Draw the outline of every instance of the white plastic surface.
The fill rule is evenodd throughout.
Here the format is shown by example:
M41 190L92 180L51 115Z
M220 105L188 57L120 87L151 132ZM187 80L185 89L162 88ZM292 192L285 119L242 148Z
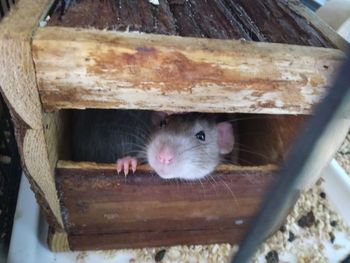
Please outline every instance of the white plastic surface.
M327 198L331 204L333 209L339 214L346 224L350 226L350 178L339 164L333 159L323 172L323 177L325 181L324 188ZM346 257L350 252L350 243L348 238L343 232L334 232L335 241L333 245L329 240L322 241L324 248L323 254L328 258L328 263L338 263ZM287 253L279 254L280 262L297 263L298 261L295 255ZM303 241L305 247L312 249L314 244L318 243L318 240L314 240L312 237ZM263 254L260 258L260 263L266 262Z
M41 217L33 194L30 189L29 184L25 176L23 176L21 183L14 224L8 259L8 263L95 263L128 263L132 256L132 252L126 251L109 254L98 252L76 252L54 253L50 252L47 247L45 241L47 230L47 226ZM337 211L350 226L350 178L338 164L333 160L324 172L325 186L325 191L330 201L334 206ZM335 233L337 244L341 245L342 249L335 250L330 244L325 243L325 250L331 262L337 262L350 252L350 243L342 233ZM291 255L280 255L284 262L296 262L296 258Z
M350 43L350 15L349 13L349 18L341 25L337 31L339 34L340 35L346 40Z
M15 217L7 263L90 263L127 263L132 256L130 253L121 252L111 256L105 253L97 252L69 252L53 253L48 249L46 244L47 224L40 215L40 212L33 193L30 189L29 183L26 177L23 175L21 181Z
M320 17L341 36L347 41L350 42L350 0L329 0L324 3L315 13Z

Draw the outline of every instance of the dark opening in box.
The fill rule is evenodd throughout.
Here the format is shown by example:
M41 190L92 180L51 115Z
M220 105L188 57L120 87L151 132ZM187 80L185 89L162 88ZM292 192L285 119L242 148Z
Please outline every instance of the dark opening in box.
M256 166L270 164L278 164L283 160L305 117L306 116L286 115L250 114L204 114L210 118L214 116L217 121L227 121L232 124L234 133L234 150L228 155L231 155L227 163L244 166ZM99 130L101 143L117 148L116 142L110 141L111 137L105 135L112 132L106 129L120 129L117 123L109 125L108 123L114 121L120 117L113 118L113 115L119 116L122 111L122 118L126 116L124 110L60 110L61 122L61 127L64 131L60 144L62 146L62 150L59 155L59 160L72 160L100 162L99 160L89 159L85 160L84 157L79 156L79 152L73 150L71 146L77 145L72 140L84 140L85 137L78 135L83 132L96 125L91 125L92 120L96 120L96 115L101 121L101 115L106 114L108 115L100 125L104 127ZM135 119L129 118L126 122L132 123L130 127L122 131L132 133L131 137L140 137L139 141L144 141L143 145L147 143L147 138L143 138L144 134L139 135L139 131L135 131L132 122L139 120L144 123L152 121L150 120L141 119L144 112L149 113L149 111L129 110L130 116L135 116ZM91 141L85 141L78 144L91 144ZM80 117L80 123L77 125L73 123ZM112 163L110 161L103 163ZM82 122L81 118L85 118Z
M252 218L258 210L263 197L274 177L278 164L283 161L303 121L306 116L238 114L221 115L220 117L235 120L234 125L236 133L237 147L234 153L238 155L237 164L221 164L210 176L194 181L164 180L151 171L149 165L140 165L135 173L127 176L117 175L115 165L89 162L73 162L69 141L73 118L71 109L57 112L60 133L61 149L56 169L56 181L65 228L69 236L71 250L123 248L183 244L197 244L229 242L234 243L240 241L248 228Z

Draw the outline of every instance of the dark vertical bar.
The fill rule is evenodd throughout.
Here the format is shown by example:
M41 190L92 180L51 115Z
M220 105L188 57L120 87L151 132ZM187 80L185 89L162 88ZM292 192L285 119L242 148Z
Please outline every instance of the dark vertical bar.
M6 14L9 10L9 8L8 8L6 0L0 0L0 4L2 11L2 16L5 16Z
M1 2L0 3L0 21L4 15L4 10L3 10Z
M246 237L240 245L239 250L231 262L234 263L248 263L255 253L259 245L266 240L267 237L275 231L295 203L298 194L300 182L308 175L303 172L314 156L314 148L320 141L325 132L331 128L332 120L342 118L349 116L350 110L350 57L348 57L346 63L341 67L333 84L324 100L319 104L311 118L306 125L305 129L296 142L290 153L289 157L282 166L276 183L268 192L257 216L248 232Z
M12 2L11 4L11 0L5 0L5 1L7 5L8 11L10 10Z

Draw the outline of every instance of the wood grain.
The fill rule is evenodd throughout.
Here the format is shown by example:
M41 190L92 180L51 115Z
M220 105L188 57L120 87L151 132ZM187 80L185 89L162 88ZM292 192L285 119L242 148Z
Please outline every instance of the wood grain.
M44 133L49 158L50 168L53 174L59 158L64 159L70 159L71 156L70 151L70 131L69 127L70 121L70 113L66 111L56 111L51 113L44 113L42 114Z
M237 116L240 120L237 125L239 141L239 161L241 164L252 165L250 164L259 165L270 163L281 164L286 158L297 136L302 130L307 120L308 116L304 115L273 115L265 116L257 115L247 116L242 114Z
M297 0L292 0L287 2L290 9L296 12L302 16L313 26L320 32L321 32L324 37L336 47L345 52L346 53L350 51L350 44L325 22L314 12L312 11L299 1Z
M102 30L121 31L136 31L146 33L186 36L191 37L221 39L244 39L250 41L257 41L323 47L331 47L335 46L322 35L323 31L319 30L297 11L289 7L291 1L269 0L260 1L252 0L227 0L205 1L188 0L160 1L158 6L153 5L147 0L130 1L124 0L106 0L102 1L86 0L84 1L76 1L67 8L62 8L65 2L61 0L61 8L57 8L50 16L49 26L84 28L94 28Z
M66 232L64 232L58 231L51 227L49 227L48 235L47 240L48 246L52 252L65 252L70 250L69 245L68 236Z
M40 96L45 110L53 110L65 108L113 108L150 109L174 111L265 113L279 114L288 113L303 114L312 112L312 106L322 98L338 65L343 61L344 55L338 50L277 44L205 39L185 38L173 36L147 35L128 33L104 32L93 30L84 30L68 28L49 27L39 29L33 39L33 52Z
M219 228L218 229L200 230L155 231L126 233L91 235L70 235L69 238L70 250L97 250L116 249L133 248L156 247L160 247L178 245L201 245L219 243L227 243L236 244L241 241L247 231L246 227L236 228Z
M124 247L145 245L164 245L164 239L159 237L165 233L171 233L172 238L165 244L191 243L194 237L186 238L185 233L195 232L198 239L195 243L214 241L229 242L227 235L221 229L242 233L249 225L260 204L261 200L273 178L272 173L276 170L275 166L250 167L246 169L244 167L232 166L230 170L225 170L225 166L221 166L209 177L200 181L186 182L174 180L164 180L157 176L145 165L134 174L127 177L117 175L113 164L78 163L59 161L56 171L56 182L59 191L64 222L69 238L71 249L85 249L84 238L94 236L100 240L106 239L99 244L93 242L89 248L97 249L101 246L122 246L122 244L116 245L117 239L125 236ZM146 243L147 237L134 241L142 234L149 235L150 242ZM130 233L130 238L126 237L125 233ZM215 233L212 237L207 233ZM107 242L108 238L115 241ZM75 244L73 240L80 240ZM153 240L155 234L158 238ZM179 238L175 237L178 232Z
M11 8L11 12L0 22L0 91L9 108L14 124L16 137L23 168L31 184L32 188L36 195L38 201L50 225L59 228L63 227L53 174L49 162L49 158L43 131L43 127L41 109L41 105L36 83L35 71L31 51L31 38L37 26L39 19L48 6L51 1L47 0L20 0Z
M339 105L333 117L329 122L325 128L322 134L318 139L309 157L307 164L301 172L300 178L297 188L299 189L306 190L312 187L321 176L322 172L334 157L337 151L346 137L350 129L350 98L349 85L348 87L348 91L343 99Z

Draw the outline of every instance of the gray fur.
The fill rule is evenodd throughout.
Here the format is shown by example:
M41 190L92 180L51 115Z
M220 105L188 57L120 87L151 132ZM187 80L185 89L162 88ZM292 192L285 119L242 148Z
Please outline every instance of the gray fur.
M88 110L77 110L73 111L72 128L72 149L74 161L91 161L103 163L114 163L117 159L128 155L145 158L145 154L142 153L147 142L152 128L150 117L152 113L148 111L116 110L100 110L90 109Z
M198 179L203 177L213 171L220 161L219 148L217 142L217 134L215 121L209 117L198 114L169 115L167 124L161 129L153 135L150 143L147 147L148 162L157 173L162 177L167 179L174 178L180 178L190 180ZM157 150L162 144L166 144L176 150L176 158L175 162L168 165L163 166L156 162L155 158ZM204 131L206 137L205 141L201 141L196 138L196 134L201 131Z

